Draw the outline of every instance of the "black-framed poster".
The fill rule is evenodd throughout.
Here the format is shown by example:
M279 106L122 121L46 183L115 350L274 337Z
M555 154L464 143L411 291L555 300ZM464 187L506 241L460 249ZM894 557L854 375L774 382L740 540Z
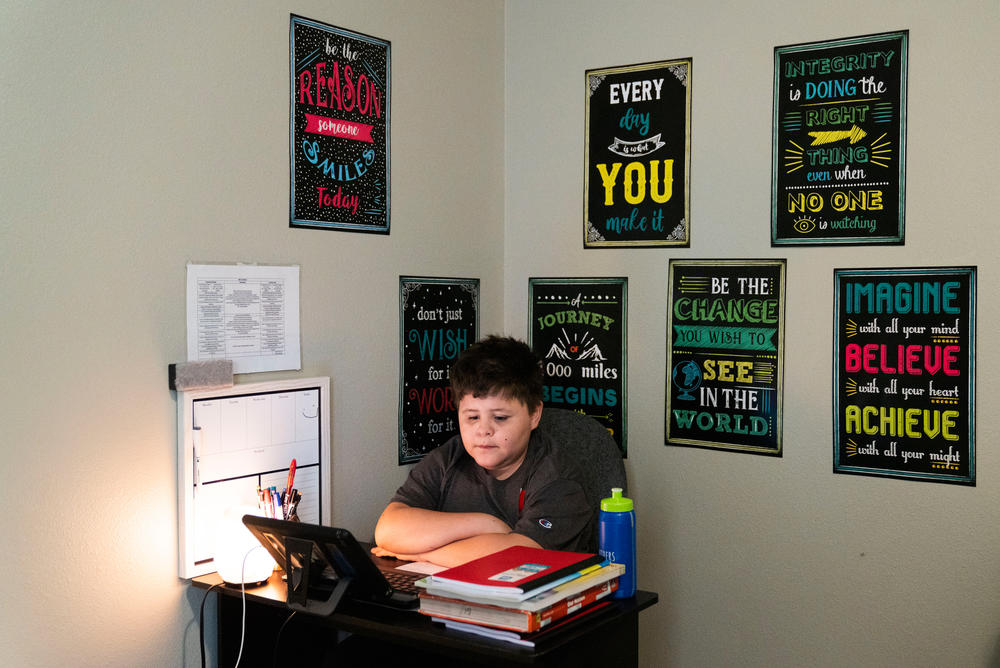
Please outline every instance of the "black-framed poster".
M834 359L833 374L834 472L960 484L975 485L975 417L976 267L932 267L926 268L834 269Z
M692 58L674 60L586 71L586 131L584 213L584 248L617 247L689 246L689 203Z
M390 42L292 14L290 21L290 226L309 228L388 234L390 226Z
M669 277L665 443L671 445L712 448L775 456L782 456L784 315L786 260L670 260Z
M774 60L771 245L904 244L907 71L908 31L894 32L775 48Z
M546 406L568 409L590 416L607 428L618 445L623 456L627 456L627 277L609 278L529 278L529 318L528 337L529 345L543 360L545 375L543 402Z
M477 340L479 335L479 305L480 283L478 278L399 277L400 330L399 465L415 462L458 432L457 413L450 390L450 367L460 353Z

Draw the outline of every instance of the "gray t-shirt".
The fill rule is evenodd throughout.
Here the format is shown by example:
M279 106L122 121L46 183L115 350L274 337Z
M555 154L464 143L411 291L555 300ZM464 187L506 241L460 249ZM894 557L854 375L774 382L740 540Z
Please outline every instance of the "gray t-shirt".
M446 512L482 512L500 518L517 533L529 537L547 549L592 552L597 551L597 518L599 509L590 507L585 495L578 462L558 449L548 435L536 428L531 435L526 457L516 472L505 480L495 480L467 454L458 434L423 458L413 469L391 500L413 507Z

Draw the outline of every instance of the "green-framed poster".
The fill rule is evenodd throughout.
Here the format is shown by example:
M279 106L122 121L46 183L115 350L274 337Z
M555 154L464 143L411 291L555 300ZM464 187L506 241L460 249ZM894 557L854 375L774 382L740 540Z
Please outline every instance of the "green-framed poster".
M767 260L671 260L669 270L665 443L671 445L711 448L777 456L782 456L784 313L786 263L784 259Z

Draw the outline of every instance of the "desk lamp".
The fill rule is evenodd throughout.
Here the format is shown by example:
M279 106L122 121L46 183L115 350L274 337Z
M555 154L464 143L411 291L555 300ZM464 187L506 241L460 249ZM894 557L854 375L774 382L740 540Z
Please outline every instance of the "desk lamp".
M234 584L262 583L270 577L276 565L274 560L242 522L242 517L246 514L261 516L259 509L249 506L228 507L218 528L215 555L215 562L219 576L227 583Z

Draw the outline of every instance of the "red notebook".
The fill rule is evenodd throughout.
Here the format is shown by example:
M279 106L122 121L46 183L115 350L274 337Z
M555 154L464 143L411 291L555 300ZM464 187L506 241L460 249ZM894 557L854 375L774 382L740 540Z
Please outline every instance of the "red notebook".
M604 559L598 554L549 550L520 546L513 546L430 576L429 580L433 585L449 589L455 592L497 597L510 600L521 600L574 578L603 565Z

